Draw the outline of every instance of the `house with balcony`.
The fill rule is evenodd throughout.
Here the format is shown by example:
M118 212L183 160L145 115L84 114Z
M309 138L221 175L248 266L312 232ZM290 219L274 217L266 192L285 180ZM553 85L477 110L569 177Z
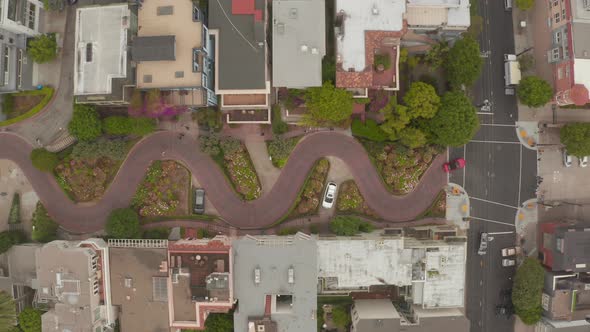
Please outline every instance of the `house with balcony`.
M542 298L543 316L552 321L574 321L585 320L590 314L590 274L586 273L577 273L555 272L549 271L545 273L544 287Z
M6 93L24 90L33 89L34 85L33 80L33 61L27 56L26 49L27 38L35 36L39 34L39 20L43 5L41 1L35 0L0 0L0 93Z
M322 58L326 55L325 26L325 13L326 5L324 0L273 0L272 5L272 60L272 81L273 87L299 88L316 87L322 85Z
M590 223L580 222L571 220L567 221L562 221L545 223L539 224L539 239L538 243L540 256L543 265L551 271L565 271L574 273L583 272L590 272L590 241Z
M548 22L551 28L551 42L547 51L547 61L551 65L553 74L553 84L555 92L555 102L559 105L568 105L572 104L581 106L590 103L590 42L587 37L590 32L590 0L555 1L551 0L549 3Z
M317 249L315 239L306 234L299 233L289 236L266 236L262 235L252 236L248 235L233 242L234 255L235 291L236 307L234 311L234 331L297 332L313 332L317 330L316 312L317 304L317 274L316 265Z
M215 44L215 77L214 81L215 92L219 97L219 107L225 115L227 123L270 123L270 93L271 85L268 65L267 26L267 2L263 0L219 0L209 2L209 19L210 33L214 36Z
M36 251L36 290L34 305L50 307L48 311L43 314L41 318L43 332L64 331L111 331L115 328L116 314L111 301L109 251L107 244L101 239L91 239L73 242L65 241L55 241L45 244Z
M347 89L352 92L354 97L367 98L369 89L399 90L399 61L400 41L407 28L404 22L404 15L406 8L406 0L382 0L372 1L336 0L335 30L336 44L336 87Z
M214 92L214 59L215 41L204 22L204 15L196 2L189 0L177 0L172 2L165 0L144 0L138 14L138 28L137 37L133 40L131 50L131 60L136 66L136 88L143 91L155 89L160 90L163 103L176 106L193 108L204 107L217 104L217 98Z
M187 239L171 242L168 247L168 256L169 284L168 298L170 327L178 329L203 329L209 313L227 313L232 309L234 296L233 273L233 257L231 241L225 236L218 235L211 239Z
M82 7L76 9L76 20L74 70L74 96L76 103L100 105L124 105L129 104L135 85L135 69L131 61L130 45L137 33L137 6L130 6L126 3L117 3L109 5Z

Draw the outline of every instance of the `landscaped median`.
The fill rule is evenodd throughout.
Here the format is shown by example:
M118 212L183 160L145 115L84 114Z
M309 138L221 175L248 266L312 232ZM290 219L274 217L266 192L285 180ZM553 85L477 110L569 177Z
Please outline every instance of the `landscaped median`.
M24 120L33 116L43 109L49 102L52 98L54 93L54 89L50 87L44 87L41 89L7 94L3 95L4 100L2 107L2 111L8 118L0 123L0 126L7 126Z

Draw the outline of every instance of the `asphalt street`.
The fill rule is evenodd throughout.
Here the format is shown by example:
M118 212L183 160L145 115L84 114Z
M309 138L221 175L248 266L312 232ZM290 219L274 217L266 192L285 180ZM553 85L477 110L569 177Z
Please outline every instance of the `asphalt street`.
M490 110L479 112L481 126L478 132L468 144L463 147L449 150L449 159L461 157L467 161L466 168L450 175L449 181L463 186L470 197L470 214L472 218L470 222L467 267L467 286L466 313L471 322L471 331L497 331L508 332L513 331L514 318L509 319L495 314L495 307L506 303L501 294L502 290L510 288L515 269L502 267L500 249L514 245L516 236L514 224L518 207L525 201L536 196L537 153L519 144L515 123L518 116L516 99L515 95L506 95L504 87L504 54L514 52L514 42L511 12L505 10L503 1L493 0L480 0L479 5L479 13L484 19L483 31L480 37L480 46L484 65L480 79L475 85L472 92L475 105L482 106L487 99L491 105ZM480 257L477 252L481 232L498 233L490 244L486 255Z

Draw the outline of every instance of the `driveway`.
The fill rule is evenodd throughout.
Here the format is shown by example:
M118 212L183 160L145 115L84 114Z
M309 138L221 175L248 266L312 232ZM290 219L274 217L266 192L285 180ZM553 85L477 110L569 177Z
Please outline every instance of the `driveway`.
M53 218L70 232L85 233L102 229L109 213L114 209L129 206L137 186L143 179L146 169L153 160L164 159L173 159L184 163L199 180L212 204L218 209L222 218L236 227L244 229L269 226L285 214L296 199L299 190L315 161L326 156L333 156L342 160L349 168L360 190L371 208L386 220L399 222L412 220L429 207L439 192L447 183L447 178L440 168L447 157L445 153L434 160L431 168L425 172L421 182L413 192L404 196L394 196L388 192L361 144L349 136L333 132L312 133L296 147L272 189L256 201L244 202L236 195L219 168L211 158L198 150L198 141L191 139L178 140L176 133L160 132L146 138L135 146L102 199L94 205L78 205L69 200L59 187L51 174L40 172L31 165L29 155L33 147L24 140L13 134L0 134L0 159L10 159L19 165Z

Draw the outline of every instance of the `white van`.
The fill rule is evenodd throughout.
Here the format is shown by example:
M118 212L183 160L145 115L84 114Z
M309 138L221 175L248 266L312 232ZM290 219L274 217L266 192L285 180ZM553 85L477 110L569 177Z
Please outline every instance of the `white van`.
M504 0L505 8L506 11L508 11L512 10L512 2L514 1L510 0Z

